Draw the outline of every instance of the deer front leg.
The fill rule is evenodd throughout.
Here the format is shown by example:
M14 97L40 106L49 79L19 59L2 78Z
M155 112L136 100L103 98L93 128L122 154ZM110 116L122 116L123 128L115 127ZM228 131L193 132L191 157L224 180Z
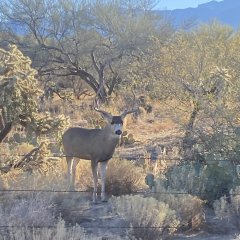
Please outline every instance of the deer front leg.
M92 200L93 198L93 203L96 203L97 201L97 194L98 178L97 169L98 165L97 161L95 162L96 161L91 161L92 172L93 176L94 186L93 195Z
M101 170L100 168L101 174L101 200L102 202L106 202L107 201L105 193L106 177L106 173L107 165L108 161L103 161L105 162L101 162L100 164Z

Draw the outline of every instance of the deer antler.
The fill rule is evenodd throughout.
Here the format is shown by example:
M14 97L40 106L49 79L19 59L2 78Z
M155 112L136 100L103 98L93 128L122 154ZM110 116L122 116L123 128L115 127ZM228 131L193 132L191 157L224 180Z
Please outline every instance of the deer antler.
M130 109L125 109L123 113L122 112L121 117L122 119L126 117L126 115L130 114L131 113L136 112L138 109L138 107L135 107L136 103L136 96L133 90L131 90L133 94L132 105L132 109L128 110Z
M112 115L109 113L100 109L99 110L99 105L97 100L95 98L94 103L94 105L93 106L95 111L102 113L103 115L104 116L110 119L111 117L112 119Z
M105 111L99 109L99 103L97 97L99 93L100 92L102 87L103 87L103 83L102 83L97 92L95 97L93 101L93 107L95 111L99 112L105 117L111 119L112 117L113 116L109 113Z

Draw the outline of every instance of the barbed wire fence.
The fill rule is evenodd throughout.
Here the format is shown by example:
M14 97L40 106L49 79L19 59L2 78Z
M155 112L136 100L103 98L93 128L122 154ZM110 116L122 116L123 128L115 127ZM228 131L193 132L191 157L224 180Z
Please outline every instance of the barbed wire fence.
M92 190L65 190L43 189L0 189L0 193L37 193L60 193L58 194L65 193L73 194L88 193L92 193ZM109 229L163 229L172 229L170 228L176 229L176 227L156 226L107 226L101 225L95 226L84 226L84 228L88 228ZM22 228L29 229L37 229L56 228L56 225L49 225L45 226L37 225L0 225L0 231L6 229ZM188 194L197 195L201 195L201 192L177 192L169 191L153 192L145 190L141 191L132 192L133 195L138 194L149 194L147 195L156 194L162 194L183 195L190 195ZM231 160L227 159L212 159L207 162L228 162L236 165L236 161ZM44 157L58 158L73 157L67 155L56 153L51 154ZM179 162L183 159L179 158L165 158L164 161L167 162ZM139 156L136 156L136 159L145 159L150 160L153 158L147 156L143 157ZM11 157L24 157L26 154L11 154ZM229 196L240 196L240 193L229 193ZM9 154L0 154L0 156L5 157L9 156ZM118 156L114 156L114 158L125 159L125 158ZM183 224L182 224L181 227L188 226ZM195 160L191 160L190 162L195 162ZM64 210L69 210L68 208Z

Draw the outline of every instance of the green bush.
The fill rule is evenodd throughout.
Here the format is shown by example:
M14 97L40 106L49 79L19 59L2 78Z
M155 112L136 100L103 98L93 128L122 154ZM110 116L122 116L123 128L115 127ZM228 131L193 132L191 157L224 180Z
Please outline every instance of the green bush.
M206 166L200 166L200 167L191 162L185 162L172 166L168 168L165 174L165 178L161 180L166 189L170 188L176 190L176 191L185 192L190 194L199 193L201 194L204 190L204 174L204 170Z
M232 188L229 193L229 197L224 196L214 202L213 207L214 205L214 210L217 217L221 219L227 219L227 220L232 222L233 223L239 228L240 228L240 186L238 186L233 190Z
M202 195L204 199L206 199L211 205L217 199L218 199L223 196L228 194L231 188L232 188L240 183L238 178L236 178L236 173L234 169L235 168L231 163L227 163L223 165L220 165L216 163L209 165L206 167L204 175L206 177L204 178L205 182L205 187L204 191Z
M203 199L207 201L208 204L212 205L215 200L218 199L224 195L228 194L229 191L236 186L240 185L240 180L237 175L236 166L229 161L217 161L206 159L208 160L206 165L201 165L197 163L187 162L177 165L175 165L169 168L166 173L166 177L165 186L169 188L199 196Z

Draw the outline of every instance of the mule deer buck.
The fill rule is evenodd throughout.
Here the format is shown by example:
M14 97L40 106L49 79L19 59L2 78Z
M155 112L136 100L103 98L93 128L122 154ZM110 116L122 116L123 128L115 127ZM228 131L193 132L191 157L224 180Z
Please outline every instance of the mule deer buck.
M62 141L64 150L66 157L68 168L68 179L70 188L74 190L75 180L75 176L77 164L79 163L80 159L91 160L91 165L93 177L94 184L93 197L93 202L96 203L97 199L97 194L98 176L97 171L98 167L98 163L100 163L101 183L101 200L106 201L105 191L106 173L106 169L108 161L113 156L116 146L118 143L123 130L123 121L127 114L133 113L137 109L128 110L126 109L121 115L117 116L113 116L109 113L98 108L94 107L95 110L100 113L107 122L107 125L102 129L89 129L77 127L73 127L68 129L63 135Z

